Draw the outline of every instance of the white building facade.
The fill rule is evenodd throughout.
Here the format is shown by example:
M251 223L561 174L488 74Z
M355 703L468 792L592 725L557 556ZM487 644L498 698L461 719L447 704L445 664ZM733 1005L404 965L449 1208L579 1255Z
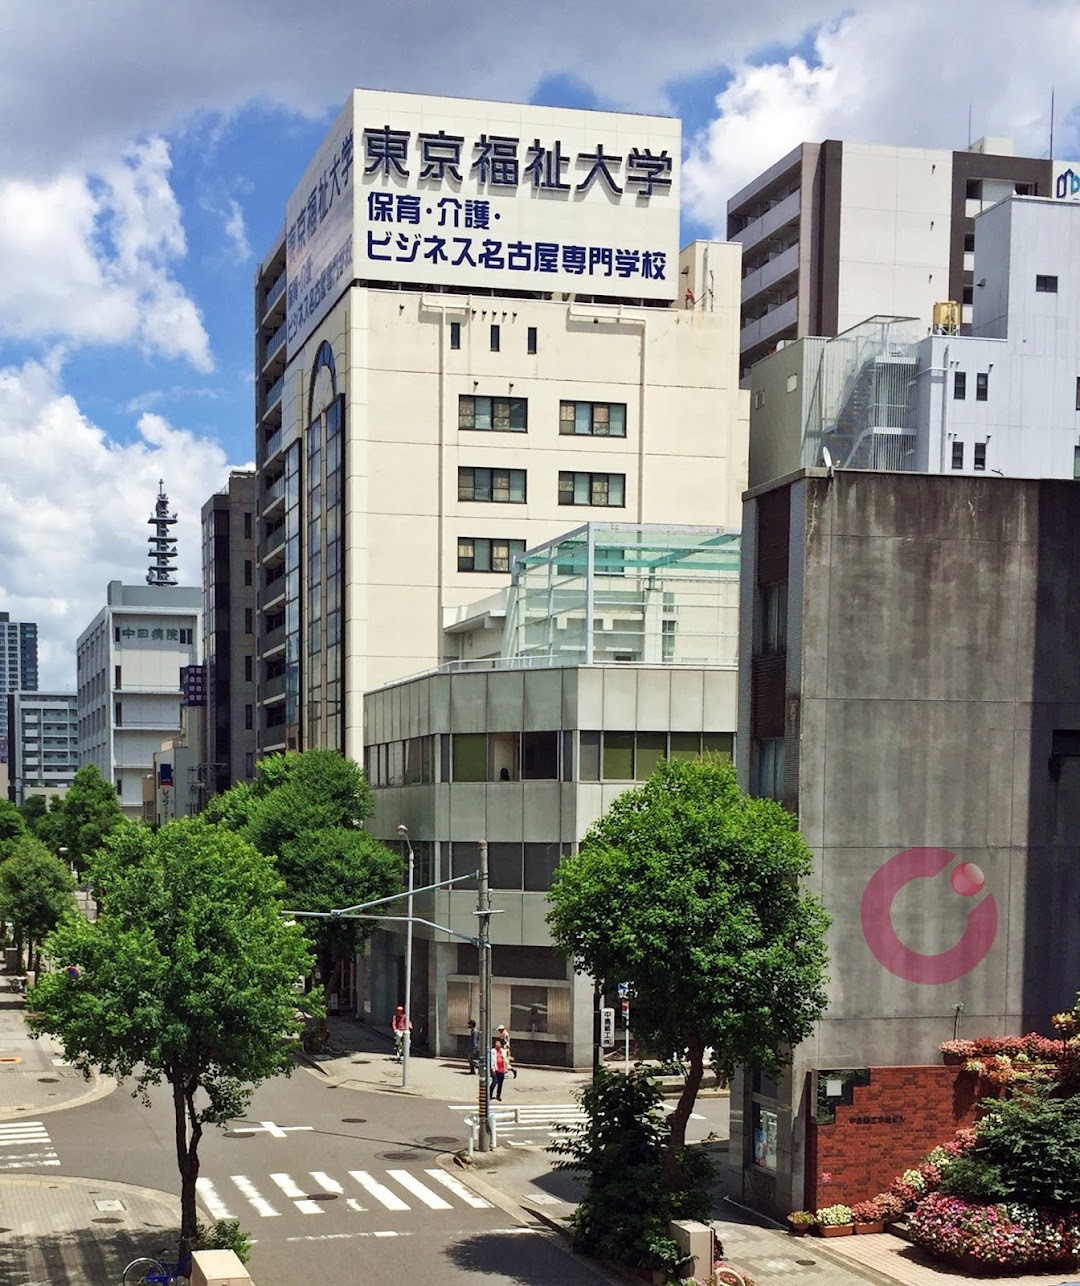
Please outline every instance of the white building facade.
M79 764L95 763L105 778L115 784L125 814L135 819L144 816L144 780L153 773L153 754L161 748L163 740L181 731L182 672L199 661L201 590L195 588L124 585L116 580L108 584L106 604L80 636L77 645Z
M31 795L63 795L71 784L78 769L78 748L76 695L72 693L18 692L0 698L7 706L8 796L11 802L20 805Z
M514 556L588 518L632 522L737 523L745 472L749 412L737 379L739 249L720 242L678 248L679 124L666 119L357 91L349 100L289 205L286 233L259 271L257 286L259 549L258 753L327 744L359 758L364 744L363 693L440 662L442 614L507 582Z

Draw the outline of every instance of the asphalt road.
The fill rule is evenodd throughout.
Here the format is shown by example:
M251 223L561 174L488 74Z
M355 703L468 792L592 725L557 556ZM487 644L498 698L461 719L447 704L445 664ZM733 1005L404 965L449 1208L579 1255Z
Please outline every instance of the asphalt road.
M245 1119L233 1123L228 1131L207 1130L201 1145L201 1202L219 1217L235 1216L256 1242L249 1268L258 1286L294 1286L311 1281L329 1286L426 1280L460 1284L509 1280L533 1286L590 1286L606 1279L569 1254L552 1235L518 1222L512 1215L479 1197L438 1166L437 1155L460 1148L465 1138L460 1116L437 1101L331 1087L304 1069L269 1083L257 1090ZM53 1173L118 1181L178 1193L171 1098L165 1089L154 1090L149 1107L122 1088L105 1099L48 1117L48 1134L60 1164Z

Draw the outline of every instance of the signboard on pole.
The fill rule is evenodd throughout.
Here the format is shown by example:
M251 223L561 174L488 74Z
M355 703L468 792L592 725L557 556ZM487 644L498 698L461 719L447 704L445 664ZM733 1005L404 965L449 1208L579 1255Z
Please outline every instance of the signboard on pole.
M600 1009L601 1021L601 1046L605 1048L613 1048L615 1044L615 1008L604 1007Z

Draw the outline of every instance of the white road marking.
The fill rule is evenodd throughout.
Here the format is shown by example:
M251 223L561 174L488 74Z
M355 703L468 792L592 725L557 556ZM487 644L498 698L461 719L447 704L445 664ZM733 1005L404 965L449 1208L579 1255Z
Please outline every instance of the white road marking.
M348 1198L346 1203L349 1209L359 1213L365 1213L367 1208L363 1206L354 1198Z
M250 1134L260 1132L265 1132L272 1137L282 1139L287 1138L289 1132L304 1131L312 1131L314 1126L296 1126L280 1127L272 1121L260 1121L258 1126L233 1127L233 1133L240 1134Z
M200 1177L196 1181L196 1189L211 1215L216 1219L230 1219L234 1217L215 1189L214 1185L208 1178Z
M383 1185L377 1182L367 1171L349 1171L349 1175L353 1178L384 1206L391 1210L404 1211L410 1207L394 1193Z
M0 1169L9 1170L23 1168L36 1168L42 1165L57 1166L61 1163L55 1154L42 1153L38 1154L31 1154L26 1158L11 1162L0 1163ZM51 1156L53 1159L43 1159Z
M308 1198L303 1189L296 1185L288 1173L273 1173L269 1176L285 1194L294 1201L294 1204L301 1213L321 1215L326 1212L318 1202Z
M335 1180L323 1172L309 1172L312 1178L321 1186L324 1191L331 1192L340 1195L344 1193L343 1187Z
M457 1196L468 1205L477 1209L490 1208L490 1204L484 1199L475 1194L454 1176L442 1170L434 1169L426 1169L425 1174Z
M231 1175L231 1180L259 1214L263 1217L279 1217L279 1212L271 1206L269 1202L264 1199L247 1176L241 1175Z
M398 1169L391 1169L386 1173L399 1184L419 1198L428 1208L436 1210L443 1210L452 1209L451 1204L432 1191L415 1176L406 1170Z
M41 1121L19 1120L0 1124L0 1170L35 1168L42 1166L58 1166L60 1162L47 1130Z
M357 1231L351 1232L289 1236L284 1239L287 1243L326 1241L376 1237L406 1237L414 1234L410 1231ZM252 1238L252 1244L256 1244L256 1239Z

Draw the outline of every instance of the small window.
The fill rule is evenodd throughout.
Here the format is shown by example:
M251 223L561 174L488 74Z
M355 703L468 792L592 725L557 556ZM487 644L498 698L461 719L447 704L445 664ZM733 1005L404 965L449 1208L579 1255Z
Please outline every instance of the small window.
M520 469L467 468L458 468L458 501L501 503L526 503L526 470Z
M572 472L559 472L558 504L563 505L578 505L604 507L623 507L625 503L625 475L617 474Z
M122 726L122 702L116 700L114 710L114 723L116 727Z
M626 404L562 401L560 405L560 435L626 437Z
M490 348L492 352L499 352L500 348L501 330L499 324L492 324L490 328Z
M1025 196L1033 195L1033 184L1026 182L1017 182L1014 187L1014 192L1016 195Z
M482 782L487 780L487 735L482 733L474 734L453 734L452 739L452 770L454 782Z
M966 183L965 195L967 200L982 200L982 181L977 179L969 179Z
M760 740L758 748L758 796L779 800L783 797L785 767L785 743L783 737Z
M453 320L449 325L449 345L451 350L459 350L461 346L461 323Z
M1051 752L1054 757L1080 757L1080 731L1072 730L1053 730Z
M244 680L250 682L253 678L253 657L250 655L244 655Z
M527 328L527 353L533 355L537 353L537 329L534 325Z
M558 780L559 734L554 731L550 732L522 732L521 737L521 779L526 780Z
M1080 445L1076 445L1074 448L1073 473L1074 480L1080 480Z
M974 443L973 469L979 471L985 471L986 467L986 442Z
M191 645L193 642L193 630L181 628L179 631L179 642L182 644Z
M512 570L512 563L514 556L525 552L525 541L474 537L460 537L458 541L457 567L459 572L475 572L508 573Z
M253 704L246 704L244 717L245 721L245 730L253 730Z
M119 645L121 641L121 634L120 627L116 626L114 629L114 642ZM1080 378L1078 378L1078 395L1077 393L1078 401L1078 409L1080 409Z
M119 664L114 667L114 688L118 689L122 688L122 668Z
M243 519L243 531L244 537L248 539L252 538L253 531L252 524L252 514L245 511Z
M1041 275L1036 275L1035 282L1035 289L1036 293L1050 293L1054 294L1058 293L1058 279L1056 275Z
M962 287L962 304L970 307L973 303L973 287L970 283Z
M961 471L964 467L964 443L954 441L952 445L952 469Z
M964 234L964 253L973 253L975 249L975 236L974 232L968 232Z
M976 401L988 401L988 395L989 372L982 372L976 374Z
M251 779L254 774L254 756L253 752L246 752L244 770L246 778Z
M954 386L953 395L955 400L966 400L966 372L957 370L954 374Z
M631 732L615 732L604 731L603 736L602 775L605 780L634 781L634 756L635 734Z
M254 614L252 608L246 608L244 613L245 627L245 632L249 634L253 633L253 618Z
M787 581L762 587L760 591L761 607L761 650L764 655L777 654L786 651L787 631Z
M245 560L244 565L244 586L250 586L253 584L253 565L252 560Z
M527 399L518 398L460 395L458 429L466 430L527 432Z

